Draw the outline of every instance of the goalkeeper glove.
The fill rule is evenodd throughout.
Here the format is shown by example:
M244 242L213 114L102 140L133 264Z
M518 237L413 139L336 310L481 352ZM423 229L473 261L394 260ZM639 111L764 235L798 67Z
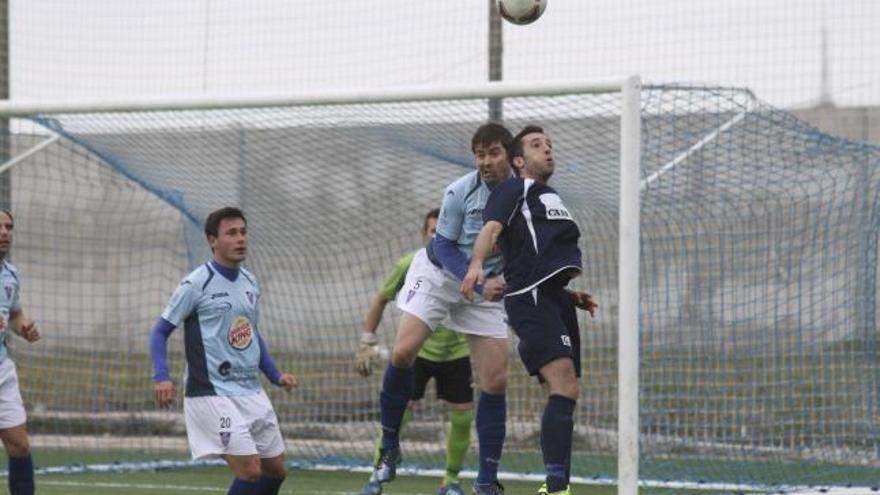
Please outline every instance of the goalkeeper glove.
M360 344L355 357L357 371L363 378L371 375L373 363L378 363L381 358L381 352L379 348L377 335L375 333L364 331L361 337Z

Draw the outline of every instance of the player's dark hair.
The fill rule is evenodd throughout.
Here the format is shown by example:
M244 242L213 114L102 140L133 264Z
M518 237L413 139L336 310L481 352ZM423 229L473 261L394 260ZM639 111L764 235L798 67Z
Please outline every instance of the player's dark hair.
M522 139L527 135L533 133L545 133L542 127L535 125L527 125L513 137L509 151L510 158L512 163L514 158L523 156L523 148ZM515 175L518 177L520 176L520 170L516 167L512 167Z
M428 228L428 224L431 219L438 219L440 210L439 208L434 208L427 212L424 218L423 223L422 232L427 232Z
M527 135L533 133L545 133L542 127L535 125L527 125L512 138L512 144L510 150L511 158L523 155L523 148L522 139Z
M475 153L477 145L481 145L485 148L495 143L500 143L509 154L510 147L512 140L512 134L507 128L500 124L494 122L490 122L481 126L477 129L472 137L471 144L471 151Z
M247 226L247 221L241 209L234 207L224 207L209 214L205 222L205 232L206 236L218 237L219 226L222 220L228 218L241 218Z
M6 208L0 208L0 212L2 212L9 216L9 217L12 222L14 227L14 218L10 210Z

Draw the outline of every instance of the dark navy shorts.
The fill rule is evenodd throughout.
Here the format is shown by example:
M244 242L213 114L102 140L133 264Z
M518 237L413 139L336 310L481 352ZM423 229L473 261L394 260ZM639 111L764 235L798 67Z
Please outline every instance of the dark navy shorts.
M470 358L466 357L444 362L435 362L417 357L414 365L415 387L411 400L420 400L424 397L427 385L432 377L435 381L437 397L450 403L461 404L473 401L473 382Z
M538 286L536 290L512 296L505 297L505 307L510 325L519 339L518 349L521 359L530 375L540 376L539 371L545 365L558 358L569 357L573 360L577 376L581 377L581 362L580 341L576 311L573 298L565 288L565 284L552 279Z

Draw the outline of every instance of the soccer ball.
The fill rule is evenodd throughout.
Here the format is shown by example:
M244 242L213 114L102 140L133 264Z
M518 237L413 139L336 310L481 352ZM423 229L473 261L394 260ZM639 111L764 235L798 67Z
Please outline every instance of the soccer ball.
M521 25L532 23L540 17L546 8L547 0L496 0L496 4L501 17L514 24Z

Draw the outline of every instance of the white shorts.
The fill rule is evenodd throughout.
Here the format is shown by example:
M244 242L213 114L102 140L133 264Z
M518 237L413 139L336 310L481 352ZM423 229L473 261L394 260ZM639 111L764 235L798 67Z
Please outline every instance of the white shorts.
M475 294L474 302L466 300L460 292L461 283L453 276L431 263L424 248L417 252L407 273L406 280L397 298L397 305L399 309L419 318L432 330L442 323L449 328L462 333L497 338L507 338L507 329L506 314L502 302L490 302Z
M193 459L215 458L224 455L234 455L238 456L257 455L262 458L277 457L285 452L285 446L273 406L263 390L256 394L243 396L220 396L184 397L184 409L187 434Z
M22 399L20 394L19 385L15 364L7 357L0 365L0 429L15 427L26 423L26 415Z

